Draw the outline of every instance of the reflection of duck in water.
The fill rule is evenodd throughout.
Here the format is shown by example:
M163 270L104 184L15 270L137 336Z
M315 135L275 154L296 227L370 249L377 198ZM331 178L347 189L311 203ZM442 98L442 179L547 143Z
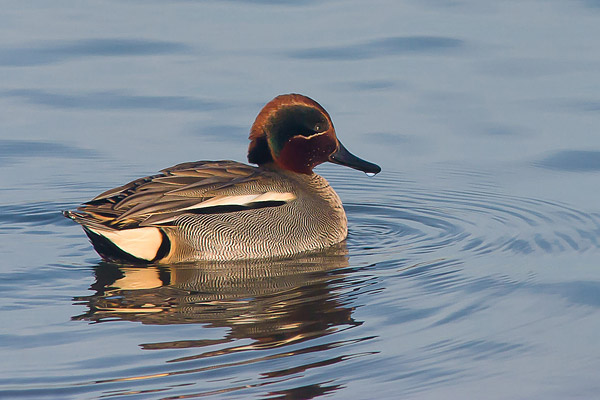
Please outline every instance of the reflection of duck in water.
M115 319L137 321L147 324L179 324L200 323L215 327L227 327L232 331L220 343L242 338L250 338L255 340L254 346L258 348L278 346L324 335L335 326L348 324L353 325L359 324L351 319L351 309L345 308L338 302L330 287L332 281L344 277L339 269L349 267L345 246L339 245L326 251L290 260L258 260L223 264L219 263L183 264L155 267L120 267L110 264L103 264L96 268L97 282L91 287L98 292L91 296L74 299L89 307L89 312L73 318L101 322ZM144 348L171 348L204 346L210 342L192 340L165 343L145 344Z
M108 261L169 264L176 262L206 260L232 260L287 256L305 251L325 248L345 240L347 233L347 221L340 199L325 179L312 172L315 166L328 161L358 169L370 174L378 173L380 168L349 153L338 140L330 116L318 103L302 95L290 94L276 97L261 110L251 129L248 159L255 167L232 161L202 161L182 164L163 170L160 174L136 180L101 194L73 212L67 211L64 215L81 224L100 255Z

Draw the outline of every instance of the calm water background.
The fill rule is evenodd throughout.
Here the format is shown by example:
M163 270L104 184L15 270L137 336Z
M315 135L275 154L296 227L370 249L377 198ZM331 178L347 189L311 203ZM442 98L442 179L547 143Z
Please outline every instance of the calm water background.
M112 1L3 1L0 17L0 398L318 398L461 398L534 399L595 398L600 390L600 262L600 1L565 1L267 1ZM349 215L350 235L344 248L284 263L249 263L224 267L216 265L127 268L101 263L80 229L59 214L104 190L179 162L206 159L245 159L248 129L260 107L278 93L299 92L315 98L330 112L340 138L349 150L384 167L376 178L334 165L317 168L340 193Z

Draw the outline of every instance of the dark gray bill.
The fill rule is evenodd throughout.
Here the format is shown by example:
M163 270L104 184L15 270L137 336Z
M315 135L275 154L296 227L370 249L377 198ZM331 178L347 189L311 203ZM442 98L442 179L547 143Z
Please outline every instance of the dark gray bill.
M357 157L352 154L338 141L338 147L336 151L329 156L329 161L334 163L350 167L364 172L369 175L373 175L379 173L382 169L377 165L361 159Z

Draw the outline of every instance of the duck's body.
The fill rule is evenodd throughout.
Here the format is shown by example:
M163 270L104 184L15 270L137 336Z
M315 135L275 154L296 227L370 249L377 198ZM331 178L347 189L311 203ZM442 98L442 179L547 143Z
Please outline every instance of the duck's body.
M98 252L105 260L121 262L167 263L203 260L232 260L286 256L305 251L328 247L344 240L347 234L347 219L340 199L324 178L311 171L314 166L325 161L340 163L372 173L379 173L379 167L354 157L337 141L329 115L315 102L301 95L284 95L276 98L263 108L252 128L249 160L260 165L256 167L232 161L202 161L182 164L163 170L161 174L139 179L101 194L74 212L65 212L66 216L81 224Z
M161 174L137 180L102 194L81 207L78 212L70 212L68 216L83 225L99 253L107 260L137 262L143 261L166 263L197 260L232 260L282 256L330 246L343 240L347 233L346 217L340 199L324 178L316 174L297 174L270 165L255 167L232 161L201 161L176 166L163 170Z

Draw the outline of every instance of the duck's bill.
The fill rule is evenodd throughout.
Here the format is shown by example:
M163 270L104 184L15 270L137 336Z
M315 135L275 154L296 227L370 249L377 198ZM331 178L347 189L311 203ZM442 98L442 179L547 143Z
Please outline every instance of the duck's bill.
M382 169L377 165L369 162L359 158L355 156L351 153L338 141L338 148L334 153L329 156L329 161L334 163L350 167L364 172L373 175L379 173Z

